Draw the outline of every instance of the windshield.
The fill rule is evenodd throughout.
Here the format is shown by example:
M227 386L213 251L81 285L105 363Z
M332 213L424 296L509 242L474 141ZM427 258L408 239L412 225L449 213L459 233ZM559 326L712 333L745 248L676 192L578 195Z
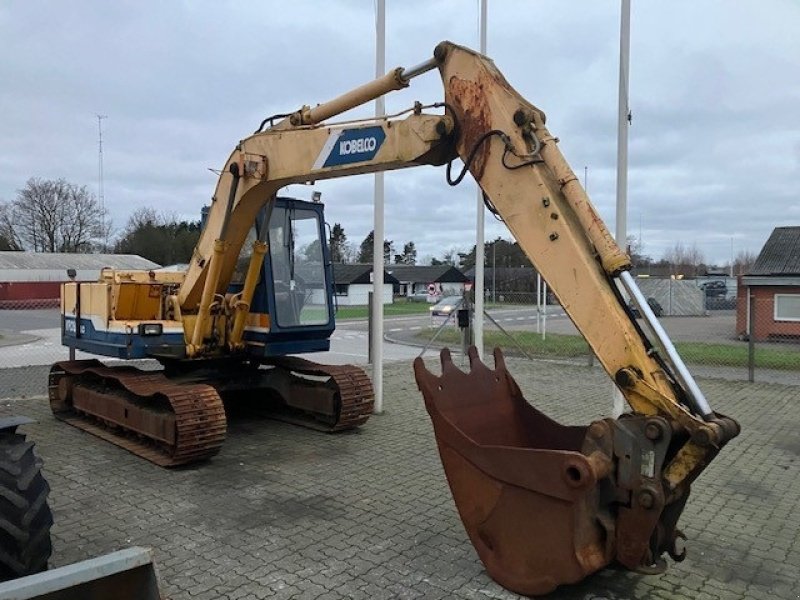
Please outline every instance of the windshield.
M314 210L298 208L284 208L275 206L270 219L269 243L275 302L275 318L278 325L284 327L328 324L329 316L324 260L318 215Z

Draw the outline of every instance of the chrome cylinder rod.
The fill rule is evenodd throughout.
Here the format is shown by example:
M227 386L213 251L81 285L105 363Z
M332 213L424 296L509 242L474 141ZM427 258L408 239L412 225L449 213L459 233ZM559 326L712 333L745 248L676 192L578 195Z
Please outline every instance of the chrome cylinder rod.
M431 59L409 69L397 68L376 79L338 97L332 100L312 108L305 107L290 116L287 121L281 123L273 129L284 129L290 124L294 126L317 124L370 101L375 100L390 92L402 89L408 86L411 79L437 67L438 63L435 58Z
M619 274L619 279L630 296L634 304L653 332L666 354L665 359L673 369L676 377L687 392L694 405L693 408L699 412L703 418L707 419L713 417L713 412L708 402L678 353L668 335L659 322L632 276L628 271L624 271Z
M431 58L426 61L415 66L400 71L400 77L403 81L407 82L411 79L416 77L436 68L438 66L438 62L435 58Z

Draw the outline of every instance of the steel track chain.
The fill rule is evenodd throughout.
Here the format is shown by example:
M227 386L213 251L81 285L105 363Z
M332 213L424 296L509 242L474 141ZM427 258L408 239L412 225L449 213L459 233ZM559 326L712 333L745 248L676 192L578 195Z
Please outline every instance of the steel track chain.
M227 427L224 407L218 393L213 387L203 384L180 384L172 382L162 372L146 372L134 367L109 367L96 360L66 361L54 364L50 371L48 392L52 411L57 418L113 443L160 466L171 467L207 459L216 454L224 441ZM163 443L148 439L140 433L126 430L122 433L109 429L98 419L88 418L72 408L69 403L69 385L87 385L79 380L65 384L64 377L76 378L103 384L112 393L128 395L140 405L154 404L158 400L167 400L175 417L176 444L166 448Z
M269 362L277 367L305 375L322 376L327 376L331 378L339 393L340 399L340 408L334 424L325 426L320 423L298 422L299 424L309 426L326 431L333 432L354 428L364 424L372 413L374 405L374 389L371 381L365 370L353 365L327 365L318 363L298 357L286 356L273 358Z

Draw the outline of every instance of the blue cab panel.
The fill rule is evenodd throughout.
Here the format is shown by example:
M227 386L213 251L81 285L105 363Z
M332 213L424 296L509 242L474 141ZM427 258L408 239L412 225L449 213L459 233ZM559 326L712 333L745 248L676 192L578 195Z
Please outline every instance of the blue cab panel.
M185 355L185 346L183 332L169 333L163 333L159 335L140 335L137 330L131 329L126 332L96 329L90 318L83 317L78 321L74 316L62 316L62 344L66 346L94 354L124 359L159 358L178 358Z

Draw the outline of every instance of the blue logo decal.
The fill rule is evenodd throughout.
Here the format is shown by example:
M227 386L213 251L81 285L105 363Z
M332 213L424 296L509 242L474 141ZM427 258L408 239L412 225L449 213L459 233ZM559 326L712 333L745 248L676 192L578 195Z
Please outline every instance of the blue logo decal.
M332 132L328 142L323 150L323 154L328 151L322 168L344 165L353 163L370 161L375 157L386 137L384 130L381 126L371 126L363 128L341 130Z

